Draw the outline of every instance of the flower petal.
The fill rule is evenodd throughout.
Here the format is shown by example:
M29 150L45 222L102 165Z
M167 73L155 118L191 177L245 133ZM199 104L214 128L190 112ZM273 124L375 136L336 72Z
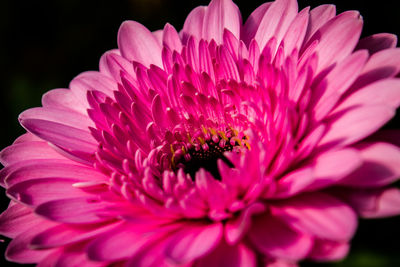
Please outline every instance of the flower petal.
M182 41L185 45L190 36L194 36L198 39L202 39L204 17L207 9L207 7L203 6L198 6L190 12L186 19L181 33L182 37Z
M389 188L387 189L379 189L361 190L357 191L353 189L349 190L343 189L337 194L347 202L358 212L361 217L366 218L379 218L393 216L400 214L400 190L396 188Z
M22 161L34 160L39 159L66 159L58 153L45 142L41 141L35 141L33 142L26 142L14 144L4 149L0 152L0 162L5 166L12 164L16 164Z
M311 36L327 22L336 16L336 9L335 5L320 5L310 11L310 17L307 31L305 39L305 42L307 42Z
M37 206L45 202L53 200L59 199L61 194L65 198L83 197L89 195L80 189L72 185L80 180L74 179L52 178L42 178L40 179L33 179L15 184L7 189L7 194L12 197L16 200L28 205Z
M221 44L223 41L223 34L225 29L229 30L237 39L240 39L241 23L241 17L240 12L237 6L230 0L212 0L206 10L204 17L202 33L202 37L208 41L215 40L217 44Z
M239 244L234 246L230 246L222 242L219 246L210 253L196 261L196 266L201 267L217 267L222 266L237 267L241 267L245 266L248 267L253 267L257 266L256 256L254 252L249 248L243 244Z
M118 34L118 46L121 52L121 55L130 61L135 61L140 63L147 67L149 67L151 63L158 66L162 66L161 57L161 48L159 44L156 39L150 31L140 23L133 21L124 21L120 27Z
M358 141L374 132L382 126L394 116L395 112L393 108L383 105L372 105L368 106L361 106L336 114L329 119L330 126L327 132L320 142L318 146L322 148L334 146L344 146Z
M166 255L171 258L174 262L181 263L186 263L197 258L202 256L217 246L222 237L223 227L221 223L215 223L210 225L186 225L182 230L177 233L173 235L172 239L167 243L166 248Z
M107 223L105 224L83 225L69 225L61 224L47 229L39 233L33 237L30 244L33 248L38 249L50 248L63 246L82 241L91 238L95 237L118 226L121 223L113 223L111 224Z
M59 199L47 202L40 205L35 209L35 213L45 217L50 220L56 221L58 222L75 224L82 223L95 223L105 221L111 218L106 215L108 215L107 208L110 208L110 204L98 201L98 199L88 198L73 198L71 199Z
M356 48L356 50L367 49L371 55L379 51L387 49L396 47L397 41L397 36L393 34L385 33L377 33L379 34L374 34L370 36L365 37L360 40Z
M311 249L313 242L311 238L308 235L294 231L279 220L273 217L266 215L256 218L255 218L248 236L252 244L261 252L266 255L289 260L297 260L305 258Z
M348 243L337 242L328 240L316 239L312 250L310 253L309 257L312 259L320 261L337 261L342 259L347 256L350 246Z
M286 200L282 200L271 208L272 214L280 218L293 228L311 235L314 235L321 238L340 241L347 241L353 236L357 226L357 217L353 210L349 206L335 198L325 193L315 192L298 196L292 199Z
M42 221L39 217L34 215L31 209L22 205L18 203L14 203L14 205L8 207L5 211L1 213L0 218L0 234L6 236L10 238L14 238L23 232L27 231L29 229L38 225Z
M387 185L395 181L400 178L400 148L396 146L386 143L369 143L358 146L359 151L363 161L362 165L354 172L347 176L339 182L341 185L360 187L375 187Z
M257 42L260 48L261 52L265 46L272 37L276 38L277 43L279 44L287 31L293 20L296 16L298 12L298 8L297 1L293 0L277 0L271 4L271 5L266 11L260 23L254 38Z
M343 13L342 13L329 21L316 31L309 41L305 48L316 40L319 42L316 48L318 55L318 66L315 73L318 73L322 70L339 61L341 61L349 55L354 49L361 33L362 25L362 21L359 13L355 11L348 11Z

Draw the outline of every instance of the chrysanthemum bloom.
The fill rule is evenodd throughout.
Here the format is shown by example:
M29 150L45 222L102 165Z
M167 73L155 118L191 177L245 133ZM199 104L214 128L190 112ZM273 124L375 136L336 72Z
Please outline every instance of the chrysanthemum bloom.
M20 122L28 132L0 153L4 168L1 173L1 182L11 200L9 208L0 216L0 232L11 239L6 255L8 260L23 263L36 263L41 266L292 266L302 259L329 261L341 259L347 254L350 240L355 232L358 217L371 218L400 214L400 191L389 187L400 175L399 131L376 131L393 117L400 102L400 50L396 48L396 37L390 34L378 34L359 40L363 22L358 12L350 11L336 15L335 6L327 5L299 11L296 0L280 0L264 4L255 10L243 25L238 7L229 0L213 0L208 7L197 7L189 14L181 31L168 24L161 30L153 33L137 22L127 21L121 25L118 35L118 49L105 53L100 61L100 71L82 73L70 83L69 89L54 89L43 96L43 107L27 110L20 115Z

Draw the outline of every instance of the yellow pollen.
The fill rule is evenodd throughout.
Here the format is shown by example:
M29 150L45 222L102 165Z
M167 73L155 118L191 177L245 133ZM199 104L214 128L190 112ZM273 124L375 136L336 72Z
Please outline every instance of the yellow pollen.
M223 131L218 131L219 135L226 141L230 140L228 139Z
M203 145L205 144L205 140L203 138L199 137L198 138L198 139L202 146Z

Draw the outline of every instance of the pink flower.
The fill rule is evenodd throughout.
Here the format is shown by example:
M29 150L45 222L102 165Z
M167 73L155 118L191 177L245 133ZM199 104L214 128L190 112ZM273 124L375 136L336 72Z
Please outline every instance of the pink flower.
M41 266L293 266L302 259L329 261L345 258L357 225L357 217L374 218L400 214L400 190L388 187L400 177L400 131L376 131L393 117L400 102L400 49L396 48L396 36L389 34L378 34L359 40L363 22L358 12L349 11L336 15L335 6L327 5L299 11L296 0L280 0L263 4L253 12L243 26L239 9L229 0L213 0L208 7L199 6L189 14L181 31L168 24L161 30L153 33L137 22L127 21L121 25L118 35L118 49L107 52L101 58L99 71L82 73L70 82L70 89L54 89L43 96L43 107L30 109L20 114L20 122L28 132L1 152L1 161L5 167L1 172L1 182L11 200L10 206L0 216L0 233L12 239L5 254L8 260L23 263L36 263Z

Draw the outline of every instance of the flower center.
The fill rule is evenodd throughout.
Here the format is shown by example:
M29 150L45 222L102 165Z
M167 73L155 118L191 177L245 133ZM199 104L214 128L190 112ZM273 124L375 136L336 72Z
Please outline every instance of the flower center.
M181 149L175 150L171 147L172 154L171 163L172 169L176 171L181 168L194 179L197 171L201 168L203 168L212 174L217 180L221 180L221 176L218 170L218 165L217 163L219 159L226 163L229 167L234 167L228 158L223 154L226 152L238 152L245 147L249 148L246 135L238 135L236 131L232 130L224 131L207 130L203 127L203 133L195 138L189 138L189 142L184 146L181 147Z

